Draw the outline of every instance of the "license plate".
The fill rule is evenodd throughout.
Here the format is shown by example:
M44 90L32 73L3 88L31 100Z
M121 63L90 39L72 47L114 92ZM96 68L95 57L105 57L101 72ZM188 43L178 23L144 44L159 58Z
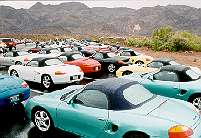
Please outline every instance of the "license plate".
M19 101L19 95L15 95L15 96L10 97L10 101L13 102Z
M76 76L73 76L73 80L74 80L78 79L78 75L74 75Z

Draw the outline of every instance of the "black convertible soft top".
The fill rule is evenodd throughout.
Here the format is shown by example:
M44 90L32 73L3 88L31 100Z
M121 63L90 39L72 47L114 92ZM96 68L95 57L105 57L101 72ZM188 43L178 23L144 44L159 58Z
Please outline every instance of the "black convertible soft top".
M141 105L134 105L130 103L126 100L125 99L123 95L123 91L129 87L136 84L140 84L138 82L130 80L119 78L110 78L108 79L104 79L95 81L89 84L85 87L85 90L98 90L106 95L108 99L109 103L108 107L110 111L111 110L122 110L133 109L138 107ZM134 90L133 92L135 92Z
M179 72L183 72L190 69L191 68L183 65L168 65L166 66L161 67L161 71L164 71L162 70L167 71Z

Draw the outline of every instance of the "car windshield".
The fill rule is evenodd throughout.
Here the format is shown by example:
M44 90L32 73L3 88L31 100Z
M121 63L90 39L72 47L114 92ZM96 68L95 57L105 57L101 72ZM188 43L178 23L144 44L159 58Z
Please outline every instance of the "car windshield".
M170 61L170 63L169 61L170 65L180 65L180 64L174 61Z
M83 56L79 54L75 54L71 56L73 57L72 58L75 60L83 58Z
M186 71L186 73L192 80L196 80L200 78L201 76L201 75L190 69Z
M12 40L10 39L3 39L2 42L12 42Z
M18 52L18 54L19 56L28 55L29 53L25 51L22 51Z
M115 57L117 55L114 53L107 53L108 57Z
M57 59L49 59L45 61L46 66L56 65L60 64L64 64L63 63L61 60Z
M121 95L118 94L116 98L118 98L113 102L111 102L112 109L117 111L118 110L126 110L138 108L140 106L156 97L156 95L152 94L149 90L145 89L142 85L138 84L134 84L129 86L122 91Z

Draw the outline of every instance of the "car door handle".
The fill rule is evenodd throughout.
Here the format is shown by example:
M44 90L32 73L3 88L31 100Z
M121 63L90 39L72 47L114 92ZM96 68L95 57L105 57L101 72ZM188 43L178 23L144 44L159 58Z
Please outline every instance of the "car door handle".
M100 118L102 117L98 118L98 120L103 121L107 120L104 118Z

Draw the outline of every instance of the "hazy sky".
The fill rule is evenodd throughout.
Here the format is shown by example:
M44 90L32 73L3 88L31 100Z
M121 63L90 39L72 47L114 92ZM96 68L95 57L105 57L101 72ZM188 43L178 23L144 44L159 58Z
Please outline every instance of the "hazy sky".
M144 7L152 7L158 5L165 6L170 4L173 5L186 5L198 8L201 8L201 0L129 0L131 1L125 0L119 0L115 1L111 0L105 1L107 0L99 0L93 1L87 0L89 1L78 1L84 3L88 6L91 7L107 7L111 8L116 7L126 7L130 8L137 9ZM0 1L0 5L4 5L13 7L18 9L21 8L29 8L37 2L39 1ZM53 4L51 5L59 4L65 2L70 2L68 1L62 0L64 1L40 1L41 3L46 4ZM73 0L75 1L77 0Z

